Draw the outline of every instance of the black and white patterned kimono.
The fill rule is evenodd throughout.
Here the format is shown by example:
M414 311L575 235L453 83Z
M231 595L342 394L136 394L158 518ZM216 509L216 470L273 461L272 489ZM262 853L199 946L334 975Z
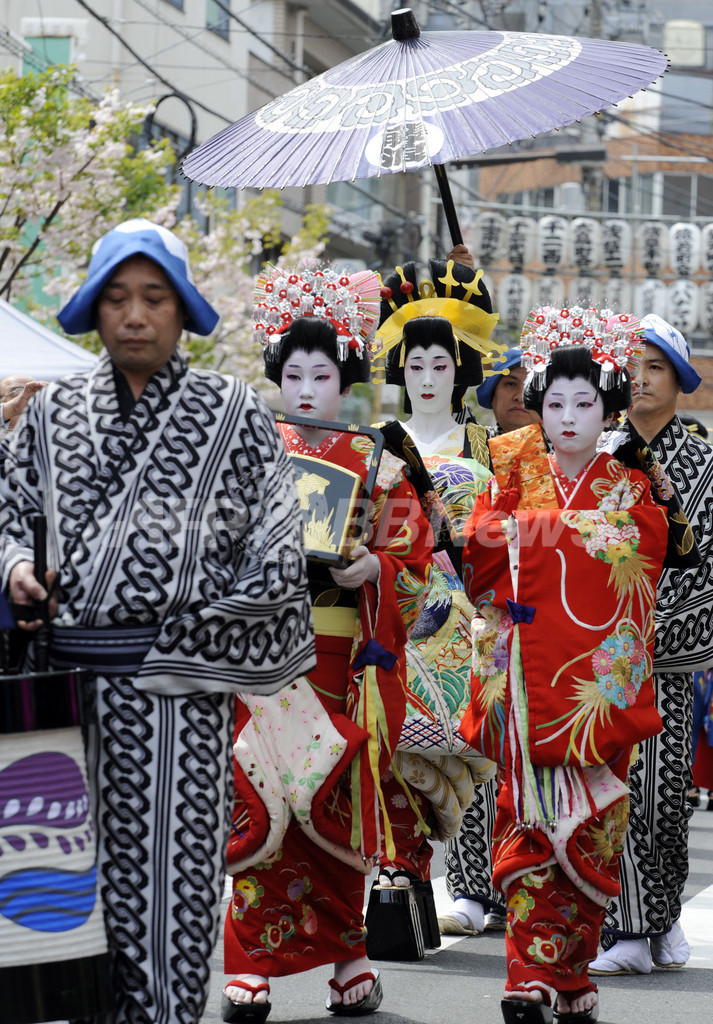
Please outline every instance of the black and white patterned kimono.
M686 797L691 784L691 739L694 670L713 664L713 447L689 432L676 416L648 445L675 487L694 534L703 561L697 568L684 570L665 569L658 583L654 675L657 705L664 724L663 732L641 744L640 756L629 773L631 809L624 856L620 861L621 895L609 906L601 944L608 949L617 939L664 934L680 916L682 895L688 872L688 842L690 809Z
M0 517L0 565L4 586L15 563L33 558L31 518L42 510L48 519L48 565L61 570L60 605L51 640L60 662L94 664L97 673L88 733L88 769L94 785L100 881L113 960L116 1024L195 1024L203 1013L223 885L223 866L232 791L233 692L274 692L314 665L309 594L305 582L300 516L291 470L269 410L250 387L225 375L189 369L178 352L150 380L134 407L120 412L115 371L106 355L90 373L68 377L47 387L33 400L3 452Z

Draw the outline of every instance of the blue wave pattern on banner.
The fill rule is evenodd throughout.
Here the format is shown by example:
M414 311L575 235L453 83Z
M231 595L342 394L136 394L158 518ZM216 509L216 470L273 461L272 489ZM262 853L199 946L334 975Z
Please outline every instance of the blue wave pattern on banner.
M69 931L79 927L87 921L95 905L97 892L97 870L94 864L88 871L81 873L62 871L30 870L14 872L0 879L0 914L18 925L40 932L56 933Z

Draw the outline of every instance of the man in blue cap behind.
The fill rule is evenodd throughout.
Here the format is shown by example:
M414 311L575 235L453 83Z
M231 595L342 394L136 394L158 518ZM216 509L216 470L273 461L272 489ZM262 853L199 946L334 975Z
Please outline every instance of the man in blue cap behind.
M537 416L535 412L524 407L522 400L522 392L527 372L521 365L521 349L517 346L507 350L503 360L494 364L493 368L496 372L486 378L475 390L479 407L492 410L495 421L496 433L501 434L515 430L537 421Z
M113 962L114 1024L195 1024L203 1015L223 884L224 849L232 801L232 708L234 692L274 692L314 665L310 604L305 578L298 501L288 460L269 410L249 386L225 375L189 368L177 345L184 329L209 336L219 316L193 285L186 249L173 233L142 218L120 224L96 243L85 281L58 316L70 335L97 329L106 351L94 370L55 381L36 396L10 440L0 487L0 570L13 602L29 605L47 595L34 577L32 520L39 513L46 515L48 562L58 574L52 593L51 666L84 666L95 672L88 735L98 834L98 869ZM38 625L29 610L27 629Z
M693 393L702 379L691 364L689 346L680 332L654 313L641 319L647 341L634 389L634 401L628 417L630 424L647 443L674 485L695 537L702 559L696 569L664 569L658 584L654 673L658 709L664 722L663 732L642 744L640 756L629 773L631 809L625 851L620 863L621 893L608 910L602 941L604 950L590 966L590 974L649 974L653 964L660 968L682 968L691 953L680 923L682 895L688 872L688 822L691 812L686 797L691 784L693 672L713 664L713 450L703 439L690 433L675 413L679 395Z

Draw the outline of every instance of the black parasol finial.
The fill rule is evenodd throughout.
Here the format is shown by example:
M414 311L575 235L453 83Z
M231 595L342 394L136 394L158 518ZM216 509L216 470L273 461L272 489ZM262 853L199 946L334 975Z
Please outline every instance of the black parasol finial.
M420 28L412 10L408 8L404 8L391 12L392 32L393 39L397 41L403 41L420 37Z

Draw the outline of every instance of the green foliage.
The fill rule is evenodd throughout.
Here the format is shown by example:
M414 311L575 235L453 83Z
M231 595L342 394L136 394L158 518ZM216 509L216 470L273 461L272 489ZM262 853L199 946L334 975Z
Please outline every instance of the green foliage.
M210 366L240 375L259 386L263 386L261 353L253 338L252 299L254 276L267 260L292 263L319 255L326 237L329 220L325 206L309 206L297 234L286 242L282 230L283 203L278 191L267 190L247 198L241 195L237 208L222 191L203 193L194 202L203 219L187 218L175 224L180 190L167 182L166 170L174 158L167 140L139 149L142 127L151 108L124 103L114 89L98 105L69 91L74 69L57 65L42 73L18 77L11 71L0 72L0 296L18 300L55 331L54 311L70 297L84 277L93 243L114 226L131 217L143 216L174 230L188 246L196 285L222 316L215 334L207 339L190 336L186 346L195 365ZM94 333L74 339L89 349L100 351L100 341Z
M0 296L28 296L38 275L48 282L70 263L83 264L94 239L119 220L171 203L175 189L166 182L165 169L174 157L166 141L138 150L128 141L140 132L149 108L121 103L117 91L109 91L99 105L73 95L68 88L74 73L73 68L57 66L41 73L18 77L11 69L0 73Z

